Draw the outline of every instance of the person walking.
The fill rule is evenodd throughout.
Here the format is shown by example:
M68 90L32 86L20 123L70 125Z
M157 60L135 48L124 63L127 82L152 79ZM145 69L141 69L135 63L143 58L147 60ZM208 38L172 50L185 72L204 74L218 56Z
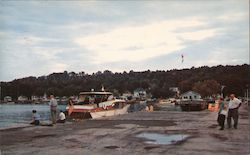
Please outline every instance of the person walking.
M51 96L50 94L50 108L51 116L51 120L53 124L56 124L56 120L57 106L57 101L52 94Z
M224 102L222 97L220 97L219 102L219 108L218 117L217 121L220 127L219 131L220 130L224 130L224 126L225 120L227 113L227 108Z
M233 117L234 123L234 128L237 129L238 123L238 119L239 113L238 115L238 110L241 105L241 101L237 98L236 98L234 94L231 94L230 96L230 100L228 106L229 110L228 111L227 122L228 128L231 128L231 120Z

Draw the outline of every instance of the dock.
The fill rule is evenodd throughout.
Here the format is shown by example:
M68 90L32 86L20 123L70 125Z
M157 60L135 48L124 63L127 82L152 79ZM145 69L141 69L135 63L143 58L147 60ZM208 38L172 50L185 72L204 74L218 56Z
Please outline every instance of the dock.
M114 155L129 155L154 154L193 155L213 155L217 154L224 155L250 155L250 108L243 104L239 111L239 122L238 129L227 129L220 131L216 121L217 117L217 112L213 112L206 110L193 112L171 111L138 112L112 117L108 117L96 120L84 120L77 122L68 122L64 124L57 124L51 127L39 126L30 126L26 127L0 130L1 137L0 143L1 155L7 154L30 155L34 154L39 155L101 155L105 154ZM179 141L172 141L168 144L157 143L153 140L145 138L137 137L144 133L152 133L162 135L188 135Z

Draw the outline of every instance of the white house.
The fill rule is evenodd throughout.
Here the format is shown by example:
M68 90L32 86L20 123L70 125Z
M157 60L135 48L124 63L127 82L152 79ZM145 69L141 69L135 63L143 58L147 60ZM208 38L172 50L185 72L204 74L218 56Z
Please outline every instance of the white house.
M8 96L5 96L4 98L4 102L12 102L12 97Z
M175 94L178 98L180 94L180 91L178 87L170 87L169 90L175 93Z
M179 88L177 87L170 87L169 90L175 92L175 93L179 93Z
M31 96L31 100L33 101L37 101L40 100L40 97L36 96L32 95L34 96Z
M136 88L138 89L134 90L134 95L132 95L136 98L146 98L147 96L147 95L146 91L142 88Z
M181 99L187 100L188 99L192 100L201 99L201 95L198 93L193 91L190 91L186 92L182 94L181 95Z
M127 98L132 98L133 94L131 92L127 91L123 93L122 96L123 97L129 99Z
M22 101L21 102L29 100L28 99L28 97L24 96L19 96L18 99L18 101Z

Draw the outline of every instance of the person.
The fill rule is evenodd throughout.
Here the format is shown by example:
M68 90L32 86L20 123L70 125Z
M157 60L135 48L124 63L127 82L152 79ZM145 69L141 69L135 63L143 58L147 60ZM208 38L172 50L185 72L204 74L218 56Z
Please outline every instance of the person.
M227 112L226 113L227 109L227 108L224 102L222 97L220 97L219 102L219 106L218 117L217 121L220 127L219 131L220 130L224 130L224 125Z
M227 120L228 128L231 128L231 120L233 117L234 123L234 128L237 129L238 121L238 110L241 105L241 101L237 98L236 98L234 94L231 94L230 97L230 99L228 107L229 108L228 113Z
M50 102L50 106L51 118L52 124L56 124L56 120L57 106L57 101L52 94L51 96L50 94L50 100L51 98Z
M69 117L70 116L74 109L74 103L71 97L68 102L68 108L69 106L68 112Z
M37 112L36 110L32 110L32 122L29 124L35 125L39 125L40 123L40 116Z
M65 123L66 119L65 115L62 110L60 110L59 119L58 118L57 123Z

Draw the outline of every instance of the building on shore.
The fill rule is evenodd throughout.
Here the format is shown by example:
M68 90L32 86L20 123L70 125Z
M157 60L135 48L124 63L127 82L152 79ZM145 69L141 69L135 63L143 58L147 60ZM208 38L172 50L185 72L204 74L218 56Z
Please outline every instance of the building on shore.
M146 99L147 98L147 94L145 90L142 88L138 88L134 90L134 95L133 93L134 98L141 99Z
M24 96L20 95L22 96L19 96L17 100L20 102L23 102L28 101L28 97Z
M4 98L4 102L12 102L12 97L8 96L5 96Z
M176 97L179 97L180 95L180 91L178 87L169 87L169 90L175 93Z
M180 96L182 100L194 100L201 99L201 95L198 93L193 91L190 91L186 92L182 94L180 95L182 96Z

